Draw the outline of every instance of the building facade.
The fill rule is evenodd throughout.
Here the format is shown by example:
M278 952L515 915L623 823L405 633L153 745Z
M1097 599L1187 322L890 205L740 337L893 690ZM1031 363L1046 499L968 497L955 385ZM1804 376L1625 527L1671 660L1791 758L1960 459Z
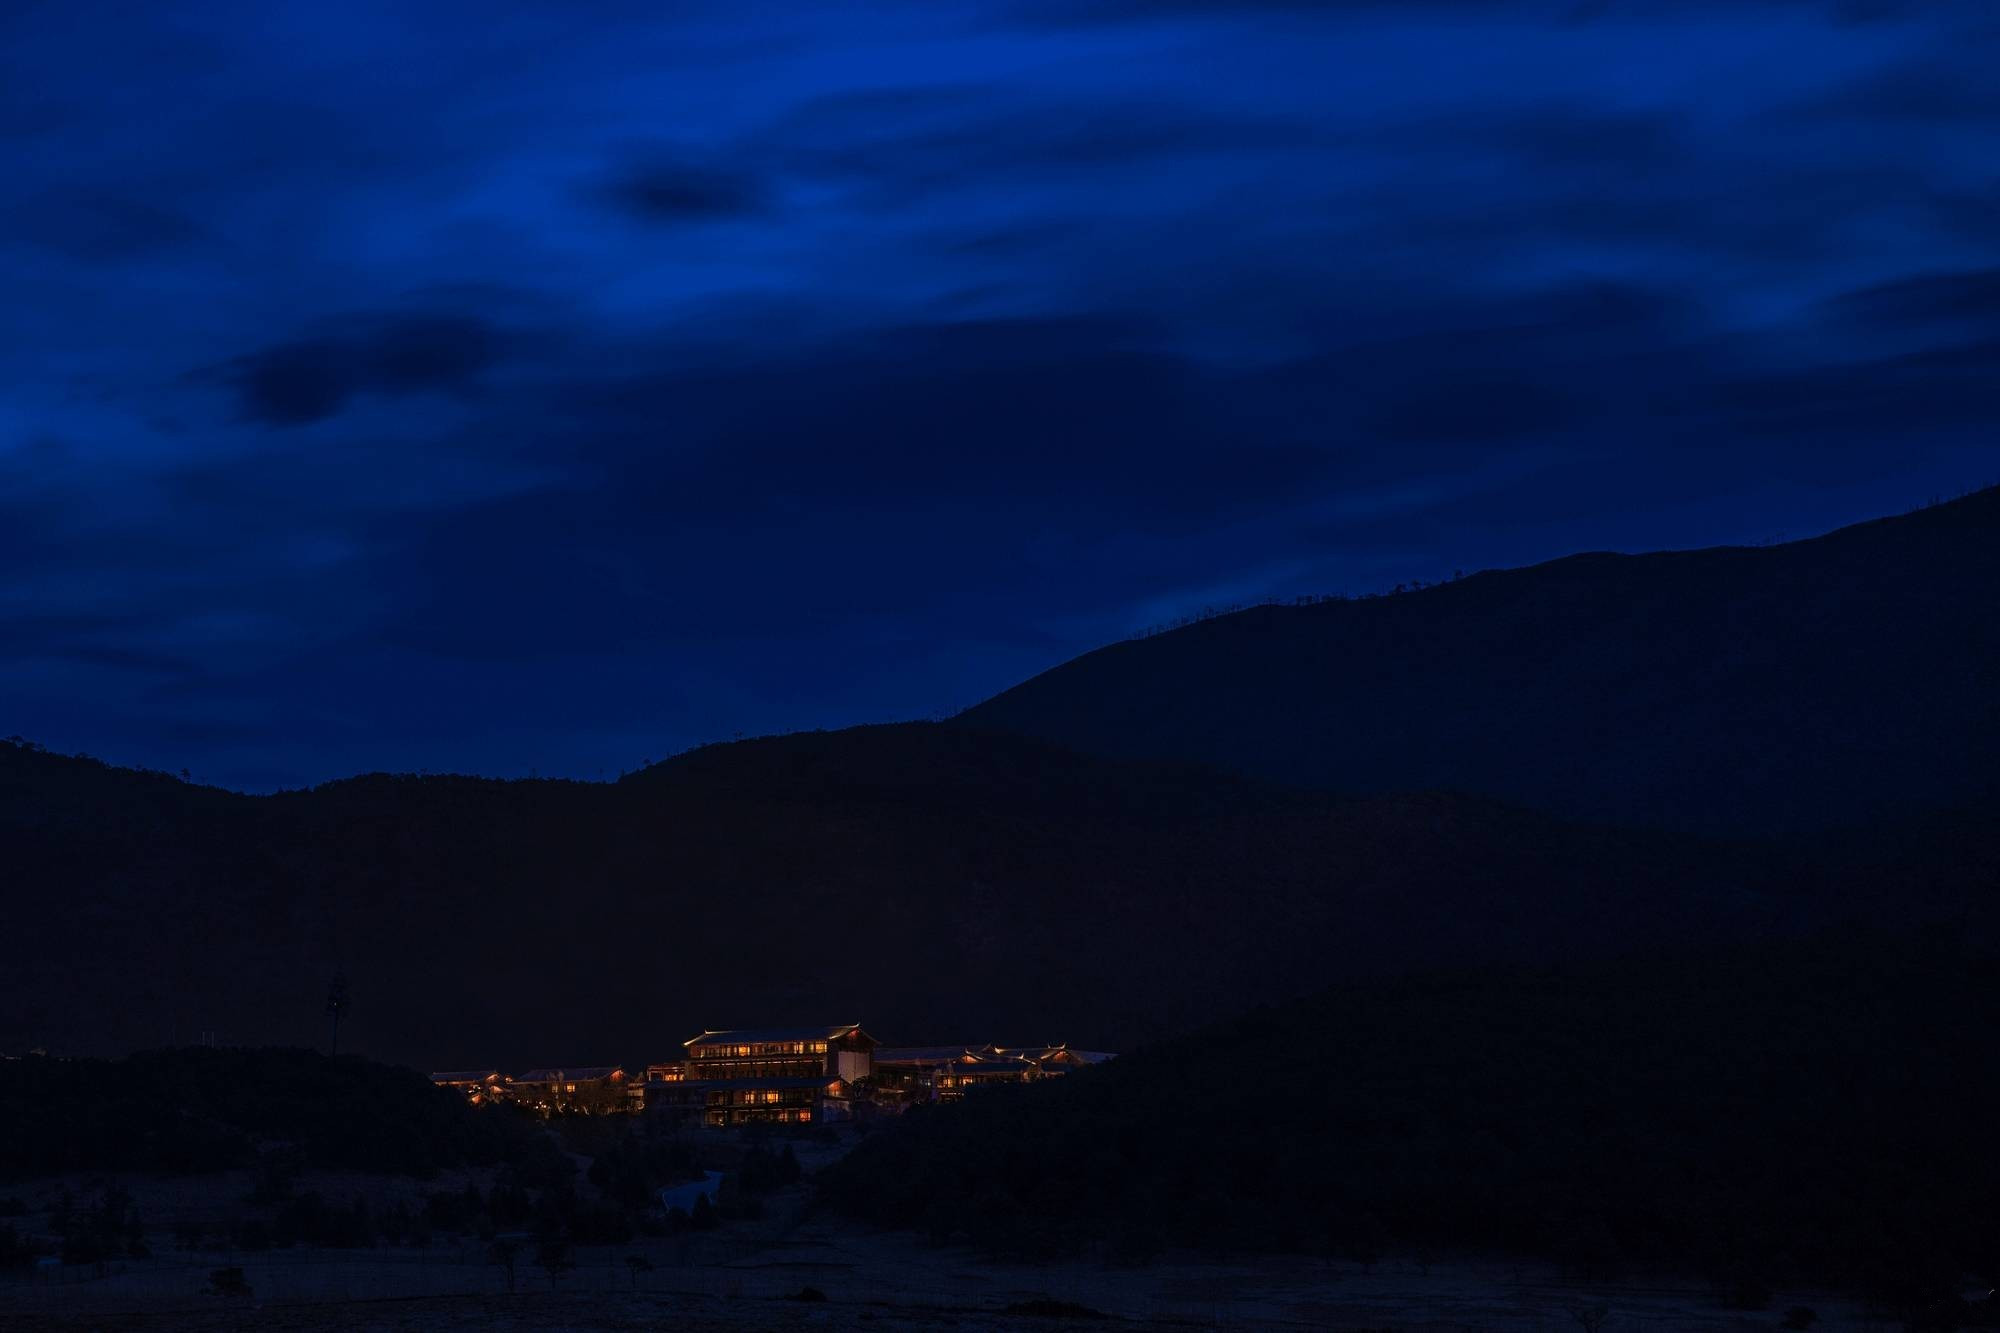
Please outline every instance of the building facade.
M680 1066L653 1066L647 1071L646 1106L678 1120L718 1128L749 1124L814 1124L851 1118L859 1084L871 1076L875 1040L857 1024L818 1027L707 1031L683 1043L687 1058Z
M886 1105L955 1100L978 1087L1031 1081L1058 1076L1111 1058L1107 1053L1076 1051L1065 1045L1030 1047L988 1046L882 1047L873 1052L877 1099Z
M458 1092L476 1106L507 1099L511 1080L497 1070L435 1071L428 1076L433 1084Z
M556 1068L531 1070L513 1079L507 1092L510 1100L542 1113L616 1114L632 1109L627 1093L628 1076L622 1067L586 1067L569 1069Z
M979 1087L1053 1077L1112 1058L1107 1053L1073 1050L1065 1045L1016 1047L962 1045L885 1048L856 1023L816 1027L705 1031L683 1043L683 1059L648 1065L637 1078L621 1067L535 1069L511 1078L495 1070L433 1072L432 1083L458 1091L476 1104L510 1101L543 1114L647 1112L675 1124L721 1128L759 1124L800 1126L847 1120L862 1112L891 1114L915 1103L954 1100Z

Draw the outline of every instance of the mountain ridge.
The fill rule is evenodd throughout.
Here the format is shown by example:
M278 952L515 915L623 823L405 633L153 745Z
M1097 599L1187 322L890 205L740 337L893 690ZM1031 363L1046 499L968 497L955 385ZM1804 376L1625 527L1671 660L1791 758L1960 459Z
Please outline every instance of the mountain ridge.
M87 819L36 817L21 795L55 760L0 748L0 851L24 888L0 956L0 1051L39 1044L91 1054L189 1040L205 1030L242 1044L318 1042L325 983L340 968L355 995L343 1046L412 1064L455 1067L657 1059L692 1031L839 1011L910 1042L1043 1037L1114 1049L1182 1029L1219 1010L1305 992L1330 979L1448 963L1614 952L1659 939L1782 929L1811 911L1812 886L1756 849L1646 831L1588 828L1476 798L1424 793L1361 801L1304 793L1270 801L1237 780L1062 754L1016 737L979 738L937 723L728 746L698 764L613 784L380 777L258 798L147 783L144 801L117 790ZM823 799L823 781L872 766L910 779ZM1073 788L1104 787L1088 802L1040 789L1044 768L1070 771Z
M1588 553L1381 598L1253 608L1085 654L969 708L955 720L1110 756L1177 758L1290 785L1356 794L1441 789L1478 793L1574 818L1721 833L1818 829L2000 794L1993 756L2000 746L2000 487L1899 517L1878 519L1786 545L1624 555Z
M1255 610L1087 656L1062 671L1118 666L1108 721L1147 723L1164 753L1120 752L1072 724L1101 703L1085 690L1020 727L981 725L1052 672L950 722L887 724L704 746L611 782L372 774L253 797L17 744L0 744L0 860L9 870L14 928L0 945L0 1051L38 1044L95 1053L194 1039L315 1043L327 978L346 971L356 1000L345 1037L375 1056L438 1068L651 1059L699 1028L858 1014L899 1041L1055 1038L1113 1050L1340 981L1448 966L1614 956L1673 944L1781 935L1848 917L1989 921L2000 860L2000 798L1991 790L1996 622L1971 613L1991 603L2000 491L1955 504L1782 547L1575 558L1368 602ZM1649 817L1644 780L1690 754L1723 800L1812 770L1814 741L1845 726L1858 753L1885 746L1883 718L1830 711L1827 690L1775 699L1770 689L1800 628L1816 652L1835 644L1857 660L1835 684L1901 679L1933 715L1886 706L1889 760L1849 772L1850 797L1900 788L1901 802L1828 802L1841 788L1805 783L1797 800L1832 807L1832 827L1760 814L1738 822ZM1352 760L1366 723L1385 744L1374 790L1347 790L1237 763L1223 741L1281 737L1293 758ZM1623 801L1580 814L1532 785L1468 781L1465 752L1598 786ZM1359 719L1309 707L1343 650L1373 673ZM1681 750L1645 748L1686 720L1684 677L1728 705ZM1716 577L1762 561L1755 597L1716 603ZM1579 630L1595 679L1564 673L1565 626ZM1356 622L1396 652L1354 653ZM1750 643L1748 659L1708 660L1733 635ZM1431 717L1379 706L1398 697L1431 703ZM1462 735L1465 715L1488 718L1492 734ZM1692 605L1706 637L1679 643ZM1296 625L1338 628L1303 645ZM1947 781L1911 781L1935 759Z

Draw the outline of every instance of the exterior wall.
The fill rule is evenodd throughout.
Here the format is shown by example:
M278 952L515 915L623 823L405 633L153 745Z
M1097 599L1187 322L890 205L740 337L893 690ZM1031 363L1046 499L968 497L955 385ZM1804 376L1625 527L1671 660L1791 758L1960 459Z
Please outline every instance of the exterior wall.
M831 1077L831 1061L827 1055L794 1057L713 1058L690 1062L689 1079L699 1081L712 1080Z
M817 1087L773 1089L718 1086L707 1090L702 1123L717 1128L756 1123L801 1125L816 1123L821 1119L824 1103L823 1090Z
M508 1082L502 1076L495 1074L482 1079L432 1079L435 1085L458 1093L474 1104L478 1105L506 1099L509 1092Z
M872 1067L870 1052L863 1050L840 1050L834 1053L834 1066L829 1073L849 1083L869 1077Z
M510 1090L510 1099L544 1114L559 1111L595 1114L618 1113L636 1109L627 1095L625 1078L610 1079L516 1082Z
M833 1071L828 1041L805 1041L693 1045L688 1050L687 1077L694 1080L769 1078L811 1078L831 1075Z
M644 1107L647 1113L659 1116L668 1124L680 1124L700 1121L706 1104L706 1092L697 1084L691 1084L684 1081L649 1081L644 1090Z

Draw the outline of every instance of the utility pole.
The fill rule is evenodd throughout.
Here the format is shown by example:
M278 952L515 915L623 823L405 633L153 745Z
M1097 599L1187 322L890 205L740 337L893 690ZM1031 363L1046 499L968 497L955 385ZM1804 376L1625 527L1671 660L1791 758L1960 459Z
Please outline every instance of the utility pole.
M330 984L325 1007L325 1014L330 1019L332 1035L331 1044L331 1055L338 1056L338 1038L340 1022L349 1008L348 987L344 972L337 969Z

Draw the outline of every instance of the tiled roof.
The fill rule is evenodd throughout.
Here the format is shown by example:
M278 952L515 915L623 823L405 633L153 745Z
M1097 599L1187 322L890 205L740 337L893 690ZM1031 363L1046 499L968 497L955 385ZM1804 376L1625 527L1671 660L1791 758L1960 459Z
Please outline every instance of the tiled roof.
M707 1031L685 1042L684 1046L731 1044L753 1044L804 1041L828 1041L848 1035L868 1036L857 1023L830 1026Z
M428 1076L431 1081L438 1083L480 1082L501 1077L498 1070L483 1070L452 1071L434 1072Z
M1115 1057L1108 1053L1070 1049L1065 1043L1045 1046L1001 1047L988 1048L999 1054L1020 1056L1039 1061L1055 1060L1059 1062L1066 1062L1071 1059L1084 1064L1100 1063Z
M950 1063L976 1053L976 1049L966 1045L899 1047L879 1047L872 1053L872 1062L877 1065L924 1065Z
M878 1047L872 1055L876 1065L983 1064L1054 1061L1058 1063L1076 1062L1091 1064L1112 1058L1108 1054L1073 1050L1063 1045L1045 1046L1005 1047L988 1044L979 1046L968 1045L909 1047Z
M594 1067L539 1069L529 1071L516 1077L514 1081L520 1083L578 1082L604 1080L623 1073L622 1067Z

